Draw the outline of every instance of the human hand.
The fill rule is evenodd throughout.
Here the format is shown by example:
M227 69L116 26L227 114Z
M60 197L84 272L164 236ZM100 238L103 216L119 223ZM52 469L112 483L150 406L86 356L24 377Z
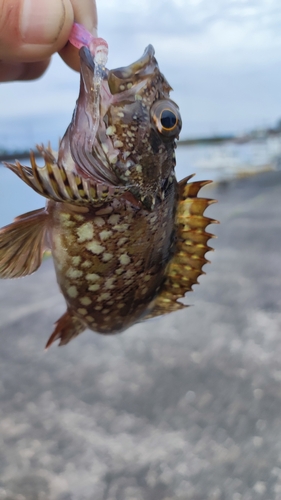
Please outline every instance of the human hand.
M46 69L53 53L59 52L64 61L75 70L79 70L79 58L77 49L67 42L74 20L83 25L95 36L97 36L97 13L95 0L0 0L0 82L16 80L30 80L40 77Z

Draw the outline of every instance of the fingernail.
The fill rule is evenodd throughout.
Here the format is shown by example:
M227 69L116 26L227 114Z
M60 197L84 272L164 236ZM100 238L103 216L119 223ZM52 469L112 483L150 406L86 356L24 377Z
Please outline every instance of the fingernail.
M21 15L21 21L20 28L23 42L30 44L42 44L46 45L54 43L59 36L64 23L65 15L65 8L62 0L24 0Z

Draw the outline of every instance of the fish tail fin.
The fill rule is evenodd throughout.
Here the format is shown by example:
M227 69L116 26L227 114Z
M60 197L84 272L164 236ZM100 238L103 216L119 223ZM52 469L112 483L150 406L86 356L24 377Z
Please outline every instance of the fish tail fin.
M72 339L76 337L85 330L85 326L82 323L78 318L74 316L67 310L59 319L56 323L56 326L45 347L47 350L56 340L60 340L59 346L69 343Z
M48 215L44 208L21 215L16 218L13 223L0 229L0 278L16 278L25 276L31 274L37 270L41 264L44 252L47 247L46 242L46 223Z

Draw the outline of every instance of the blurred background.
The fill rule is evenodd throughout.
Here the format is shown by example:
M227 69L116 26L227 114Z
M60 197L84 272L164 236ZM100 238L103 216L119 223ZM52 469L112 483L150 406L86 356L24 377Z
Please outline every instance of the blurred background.
M57 287L51 259L47 260L36 274L23 280L0 282L1 381L0 386L0 500L230 500L281 499L281 357L280 336L281 316L280 223L281 175L281 5L279 0L187 0L122 1L98 0L99 34L109 42L109 68L127 65L139 58L149 43L154 45L160 68L173 88L172 97L180 107L183 123L180 143L177 150L177 178L196 173L196 179L208 178L216 182L200 195L218 199L219 203L209 209L207 215L220 220L221 224L210 228L219 238L211 243L216 253L207 255L212 261L193 294L187 294L185 302L195 306L158 320L137 325L119 336L104 338L88 331L64 348L42 351L54 323L66 308ZM0 155L20 153L50 140L54 150L70 121L79 89L79 77L55 55L46 75L35 82L1 84L0 89ZM16 215L43 206L44 201L6 169L0 166L0 225L8 224Z
M185 141L178 151L178 176L183 177L187 173L194 172L202 178L223 179L235 176L240 173L280 167L281 147L281 108L279 101L281 82L281 36L280 31L281 7L277 0L214 0L154 0L153 5L147 0L140 2L125 0L120 3L107 0L99 3L99 34L107 40L110 48L108 66L112 68L129 64L141 56L148 43L153 43L160 67L173 88L172 97L179 105L183 121L181 141ZM2 84L0 90L1 113L0 120L0 154L27 151L37 144L50 142L55 149L70 121L79 87L79 75L62 63L59 56L55 56L45 76L35 82ZM6 188L0 187L1 201L6 205ZM6 176L1 186L9 182L11 174L0 174ZM28 196L33 207L33 193ZM9 220L1 218L0 223L4 224ZM18 185L13 179L13 186Z

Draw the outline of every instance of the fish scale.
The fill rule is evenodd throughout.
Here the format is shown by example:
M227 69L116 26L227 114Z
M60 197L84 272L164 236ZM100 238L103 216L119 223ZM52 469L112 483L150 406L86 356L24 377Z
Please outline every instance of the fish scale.
M84 215L80 214L69 214L62 204L60 213L51 201L48 210L52 219L52 250L59 284L68 304L72 309L76 309L81 321L85 321L86 314L79 312L79 305L85 297L91 301L86 308L88 314L97 302L99 312L95 312L96 321L91 321L92 326L100 333L113 333L129 326L134 323L141 313L146 310L147 304L151 301L163 279L164 262L168 262L170 255L170 248L173 243L170 236L173 229L172 207L168 205L168 197L166 202L158 205L157 212L150 213L146 211L135 209L127 203L113 202L113 211L109 214L98 216L90 212ZM145 234L152 246L151 252L147 252L147 242L140 237ZM74 256L81 256L77 266L73 267L73 260ZM166 220L170 221L168 230L164 232L162 227ZM61 265L63 249L67 249L63 268ZM115 300L116 296L119 302L117 309ZM163 220L163 224L159 224L159 220ZM108 287L110 279L113 283ZM137 279L138 287L134 286ZM85 262L91 263L85 266ZM56 267L59 262L60 268Z

